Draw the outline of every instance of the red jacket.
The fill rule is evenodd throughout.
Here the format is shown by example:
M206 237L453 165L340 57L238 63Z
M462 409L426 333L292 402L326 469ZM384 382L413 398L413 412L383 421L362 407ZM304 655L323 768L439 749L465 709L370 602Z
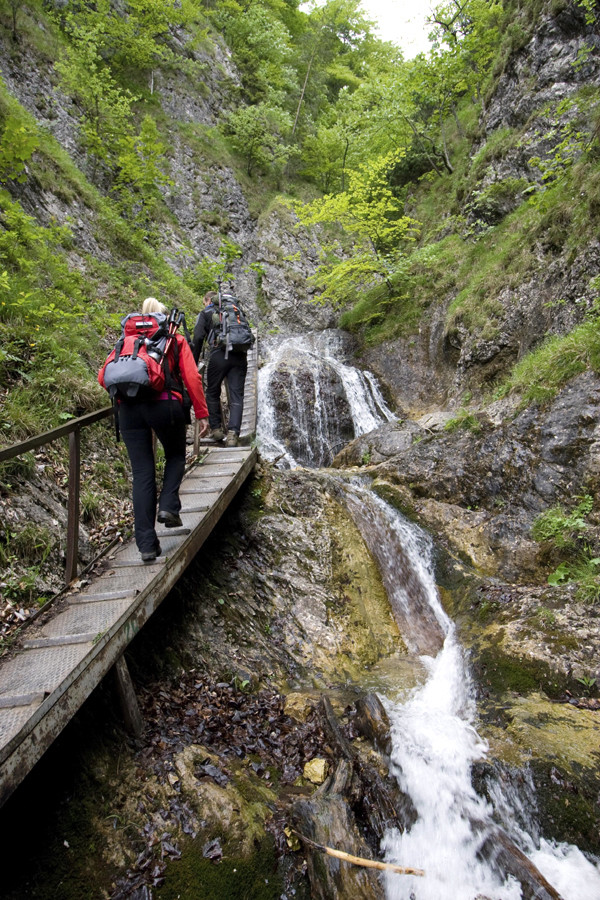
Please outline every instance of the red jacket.
M183 335L176 334L174 338L177 342L179 353L179 371L192 402L196 419L203 419L209 417L201 377L198 372L196 363L189 345ZM171 346L168 353L169 364L174 365L174 352Z

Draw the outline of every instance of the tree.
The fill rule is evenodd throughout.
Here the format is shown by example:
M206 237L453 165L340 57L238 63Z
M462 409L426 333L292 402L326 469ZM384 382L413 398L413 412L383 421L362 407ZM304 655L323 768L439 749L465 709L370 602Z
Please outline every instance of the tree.
M224 129L231 137L232 144L242 155L246 161L246 171L249 176L256 170L268 171L272 169L280 170L289 157L291 150L284 142L291 126L290 116L280 108L264 103L252 106L243 106L228 115L224 124Z
M347 146L347 139L342 129L336 125L330 126L322 125L317 128L316 134L310 135L305 139L301 155L302 165L300 171L302 175L315 181L325 194L342 187L343 165L344 153Z
M291 36L284 24L268 5L260 2L251 3L244 7L233 0L228 0L217 17L217 22L223 30L237 65L243 75L246 98L252 102L262 102L283 106L287 95L294 92L297 86L297 78L293 63L293 50Z
M172 55L166 43L172 27L188 23L193 13L189 3L178 0L129 0L117 6L109 0L96 0L92 5L82 4L76 0L70 0L67 5L67 15L63 6L60 11L60 17L65 29L75 41L80 41L87 35L93 34L96 45L103 60L120 69L133 67L145 71Z
M128 135L123 138L117 163L118 169L115 181L115 191L119 198L120 210L146 227L152 220L160 197L158 186L172 183L165 169L165 146L162 142L155 121L150 115L145 115L138 136Z
M301 56L300 71L304 70L302 85L295 108L292 134L296 133L303 104L307 103L313 114L329 102L336 99L341 89L345 87L356 88L361 82L365 54L364 49L370 38L372 22L366 19L360 5L360 0L329 0L323 6L315 7L309 17L308 26L301 43Z
M417 237L418 223L404 214L401 202L394 196L389 183L389 175L402 153L393 152L365 163L350 174L348 190L335 195L331 194L307 204L294 203L293 207L301 224L308 226L319 224L338 224L355 240L350 254L340 254L339 247L335 242L327 247L330 256L319 268L315 281L323 286L322 299L341 305L348 300L348 290L366 286L383 279L391 290L389 279L394 262L402 251L401 247Z
M102 59L94 33L84 34L78 33L75 42L67 48L55 67L60 76L63 89L78 99L82 108L82 129L86 146L97 160L113 163L119 153L121 140L132 131L132 104L136 98L129 90L119 87L108 66Z
M10 113L5 120L0 142L0 184L7 180L22 182L26 180L26 164L39 145L39 138L36 127L21 111Z

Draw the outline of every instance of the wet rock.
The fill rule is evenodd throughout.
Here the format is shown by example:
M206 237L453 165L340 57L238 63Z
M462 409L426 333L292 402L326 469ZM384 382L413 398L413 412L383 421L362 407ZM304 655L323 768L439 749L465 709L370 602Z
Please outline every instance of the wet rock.
M340 724L328 696L323 696L319 708L324 730L337 755L351 764L353 777L345 783L342 790L352 809L357 812L357 818L367 824L366 834L370 837L376 847L383 838L387 830L393 828L403 831L413 825L416 820L416 812L410 798L399 789L397 777L391 777L381 758L377 753L365 756L359 748L350 743Z
M370 693L357 701L356 708L357 715L355 720L357 729L385 754L389 755L391 751L391 727L387 713L377 694Z
M300 837L307 862L312 897L324 900L383 900L385 894L380 878L373 872L328 856L322 849L314 847L313 843L341 850L352 855L370 858L371 850L362 838L343 794L351 778L351 766L345 759L338 763L335 772L309 800L302 800L293 805L291 813L293 824Z
M286 695L284 710L286 714L297 721L304 723L314 710L318 701L314 696L300 692L292 692Z
M359 465L367 447L373 460L384 459L373 467L379 481L386 481L404 492L405 505L411 505L423 522L446 536L448 543L482 571L516 581L541 575L540 547L531 540L530 529L535 517L549 506L559 503L578 490L582 492L600 482L598 462L600 403L600 380L591 372L576 377L546 409L530 407L512 420L497 422L488 417L475 430L465 427L430 433L413 423L385 426L353 442L336 461L336 465Z
M492 835L485 840L480 851L480 855L491 863L502 876L512 875L521 885L523 900L561 900L561 896L544 877L537 868L501 829L495 829Z

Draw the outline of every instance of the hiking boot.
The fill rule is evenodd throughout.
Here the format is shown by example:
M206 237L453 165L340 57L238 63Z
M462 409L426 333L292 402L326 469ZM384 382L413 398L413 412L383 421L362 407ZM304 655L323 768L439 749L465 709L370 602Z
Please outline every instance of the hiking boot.
M161 547L158 542L153 550L141 552L141 558L143 562L149 562L154 561L157 557L161 555Z
M237 432L231 430L227 432L226 443L226 447L238 447L239 437Z
M179 514L163 510L159 510L157 517L157 521L164 524L166 528L181 527L183 524L182 520Z
M210 431L210 438L215 441L219 442L223 441L225 437L225 433L221 428L217 428Z

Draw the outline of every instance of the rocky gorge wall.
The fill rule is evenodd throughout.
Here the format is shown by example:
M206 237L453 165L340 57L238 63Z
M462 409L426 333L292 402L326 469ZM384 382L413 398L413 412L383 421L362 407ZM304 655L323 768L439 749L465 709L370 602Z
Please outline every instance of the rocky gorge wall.
M553 164L559 144L579 129L595 131L593 92L600 84L600 35L596 26L587 24L583 7L570 2L544 6L533 28L527 20L528 5L516 7L511 28L520 36L493 83L493 90L486 99L479 119L478 136L469 149L470 169L447 214L447 228L439 222L440 237L453 232L452 217L459 217L473 232L467 243L505 220L531 192L543 188L545 167ZM485 402L494 383L547 335L566 333L585 317L598 293L589 283L600 271L600 244L596 236L573 245L573 226L562 226L560 210L547 214L545 227L536 231L529 256L524 257L523 268L495 298L493 337L461 321L460 314L449 313L457 292L438 296L423 315L417 333L364 349L361 360L389 385L399 407L414 416L444 405L456 409L466 393L477 403ZM539 219L544 220L544 203L540 203ZM521 241L530 241L526 230ZM501 239L510 239L510 229Z
M534 741L545 832L597 852L598 793L594 770L595 710L554 700L586 700L581 679L600 680L597 663L600 644L595 606L575 598L572 586L547 586L546 575L554 560L531 537L531 524L542 510L587 490L597 498L600 384L590 372L576 378L549 406L521 409L510 399L476 411L476 427L445 429L467 388L480 397L485 381L538 342L547 330L566 331L592 303L589 279L600 271L600 247L596 241L571 260L559 249L551 258L540 249L539 269L503 297L504 318L498 336L486 341L445 319L452 297L442 297L418 334L363 351L361 363L375 371L394 397L402 418L350 443L333 465L373 480L375 491L427 527L439 543L438 577L446 605L457 619L477 675L487 736L504 765L525 766ZM330 689L341 718L351 697L337 689L343 681L351 695L358 672L403 657L403 642L388 612L378 567L318 473L280 473L265 465L248 488L240 518L232 517L229 534L210 546L211 560L201 557L177 599L185 609L165 649L162 633L155 648L142 647L136 660L139 678L152 669L163 679L147 690L147 713L159 717L152 697L170 685L173 673L197 672L202 699L227 733L218 709L232 684L249 691L264 681L293 696L287 711L301 723ZM93 852L82 846L79 867L87 852L121 876L128 866L138 877L160 844L161 862L177 859L179 841L194 840L207 866L220 852L213 842L224 824L240 857L265 839L264 823L279 803L266 756L242 773L209 732L186 750L173 739L173 720L157 723L148 745L166 756L125 752L122 779L105 759L95 763L96 787L111 800L90 815ZM202 159L178 133L172 142L172 180L163 197L174 219L161 235L162 250L176 272L207 254L216 258L223 235L241 245L244 255L235 263L239 286L251 313L264 329L297 332L334 325L330 309L310 306L306 279L317 263L318 245L309 234L294 230L290 212L278 204L254 214L232 168ZM512 57L484 116L488 136L503 126L520 127L533 110L509 122L509 110L525 110L525 97L539 88L556 101L568 96L580 79L571 65L582 42L581 17L574 31L561 31L562 18L547 18L539 35ZM75 219L73 260L81 266L87 253L111 261L110 251L96 242L93 220L85 206L56 194L16 188L27 209L42 221ZM212 126L223 95L219 73L201 101L190 86L157 77L156 90L162 104L178 121ZM1 65L9 72L11 91L37 116L50 92L50 74L36 63L31 78L22 78L6 44ZM54 115L40 118L67 150L77 141L78 116L70 101L54 92ZM491 164L476 189L524 172L507 155ZM584 733L577 755L551 741L559 710L564 736ZM191 703L181 675L178 726L184 734ZM305 756L319 750L333 764L330 738L317 737ZM236 77L223 49L217 59L230 80ZM599 69L592 58L584 76L597 82ZM258 261L264 270L260 283L246 267ZM200 810L186 806L189 797L201 798ZM143 798L133 789L143 771ZM178 252L183 242L191 249L186 262ZM283 793L287 802L294 786L286 781ZM356 851L368 852L355 833ZM356 897L356 884L346 887L348 897ZM300 890L303 877L289 879ZM299 795L313 790L304 782Z

